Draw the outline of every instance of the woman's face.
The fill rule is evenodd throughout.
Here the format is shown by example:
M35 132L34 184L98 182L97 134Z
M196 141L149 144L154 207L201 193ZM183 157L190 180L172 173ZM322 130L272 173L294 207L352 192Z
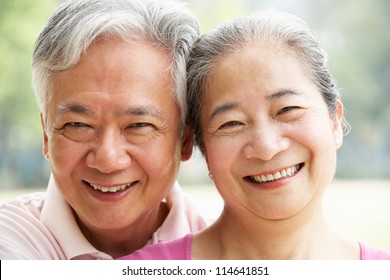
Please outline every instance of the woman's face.
M317 87L306 75L300 63L291 53L282 49L277 51L259 43L254 43L220 58L210 77L205 93L201 116L201 123L207 163L215 183L225 202L225 207L242 211L248 211L260 217L273 220L286 219L294 216L310 205L315 205L334 174L336 162L336 150L341 146L342 140L341 120L342 116L342 105L339 101L336 116L331 118L327 107Z

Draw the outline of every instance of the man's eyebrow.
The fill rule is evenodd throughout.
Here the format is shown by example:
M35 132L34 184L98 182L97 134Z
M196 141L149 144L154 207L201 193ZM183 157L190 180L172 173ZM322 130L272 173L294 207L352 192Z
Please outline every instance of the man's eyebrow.
M66 113L72 113L81 114L85 115L91 112L89 108L79 103L73 102L66 102L64 103L59 105L58 108L57 112L57 116L60 116Z
M230 110L234 109L238 107L238 104L233 102L227 102L229 103L224 103L220 105L213 109L210 115L209 120L210 121L217 116L217 115Z
M137 107L133 107L129 108L122 113L121 115L126 116L151 116L158 119L165 121L166 119L162 113L156 108L153 106L135 106Z

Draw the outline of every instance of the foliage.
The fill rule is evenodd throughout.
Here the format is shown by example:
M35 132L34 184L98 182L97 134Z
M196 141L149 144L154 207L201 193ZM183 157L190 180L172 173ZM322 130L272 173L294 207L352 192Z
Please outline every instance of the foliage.
M342 89L343 101L347 110L347 118L352 127L351 133L344 138L344 144L339 153L338 177L369 178L390 178L390 143L389 139L390 133L390 82L390 33L388 29L390 22L390 0L350 0L340 1L336 0L322 1L298 0L266 0L262 1L252 0L188 0L188 5L199 18L204 32L224 20L240 14L268 8L275 8L294 13L306 20L316 32L329 54L329 64L331 71ZM61 0L37 0L33 1L15 0L0 0L0 165L0 188L9 188L19 186L45 185L49 174L48 164L42 155L41 132L39 115L31 86L31 56L35 39L51 13L58 5ZM187 182L208 180L205 168L190 168L183 171ZM196 175L186 170L198 170ZM202 159L194 160L197 165Z
M31 86L31 55L34 42L49 15L58 4L58 2L45 0L26 1L18 0L14 1L8 0L0 0L0 7L0 122L0 180L3 187L11 187L15 184L22 185L40 184L42 180L38 180L45 171L45 165L41 151L41 139L39 115Z

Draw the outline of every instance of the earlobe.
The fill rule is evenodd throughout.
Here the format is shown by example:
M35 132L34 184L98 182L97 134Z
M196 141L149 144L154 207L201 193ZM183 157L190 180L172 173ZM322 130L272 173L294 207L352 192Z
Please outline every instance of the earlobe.
M186 161L190 159L192 155L193 147L193 130L191 125L186 125L183 132L182 140L181 155L181 159L182 161Z
M44 121L43 115L44 114L40 113L40 117L41 123L43 134L43 153L46 159L49 160L48 145L48 138L46 130L45 119Z

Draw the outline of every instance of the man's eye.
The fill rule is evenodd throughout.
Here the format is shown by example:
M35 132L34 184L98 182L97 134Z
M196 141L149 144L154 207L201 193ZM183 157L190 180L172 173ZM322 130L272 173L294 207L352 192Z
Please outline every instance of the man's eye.
M82 142L89 141L95 137L95 135L93 127L85 123L79 122L69 122L64 124L62 128L60 129L59 130L63 136L64 136L70 140L77 142Z
M76 128L80 128L89 127L87 124L79 122L71 122L64 125L67 126L68 126Z
M128 126L128 128L142 128L152 126L152 124L144 122L138 122L140 123L135 123Z

